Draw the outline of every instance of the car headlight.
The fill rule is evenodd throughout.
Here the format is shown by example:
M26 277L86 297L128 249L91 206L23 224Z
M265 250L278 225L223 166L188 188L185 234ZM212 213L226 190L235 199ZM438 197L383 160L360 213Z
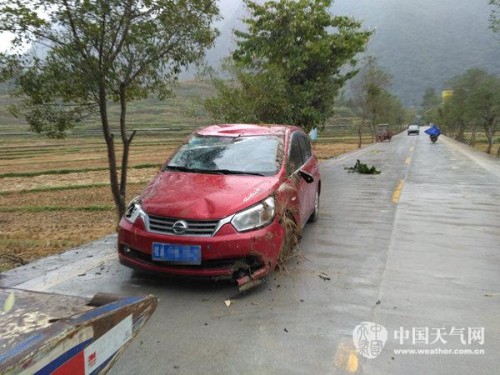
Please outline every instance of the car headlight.
M273 221L275 213L275 202L273 197L269 197L258 204L236 214L231 221L232 225L240 232L256 229L267 225Z
M140 204L140 200L136 196L129 204L126 210L124 215L125 219L129 221L130 223L134 224L136 220L139 216L141 216L145 215L144 211L142 209Z

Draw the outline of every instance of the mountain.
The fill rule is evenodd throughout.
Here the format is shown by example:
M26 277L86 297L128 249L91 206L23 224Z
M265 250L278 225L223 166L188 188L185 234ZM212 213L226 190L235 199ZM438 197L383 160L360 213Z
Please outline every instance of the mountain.
M366 53L376 57L380 65L386 69L393 77L392 91L401 98L406 105L420 106L425 89L431 87L438 91L446 88L446 82L455 75L465 72L468 68L477 67L483 68L492 73L500 74L500 35L495 35L488 27L490 8L487 0L418 0L336 0L332 8L332 13L338 15L348 15L363 21L365 28L375 31ZM215 64L223 57L227 56L234 47L233 28L242 28L241 20L247 12L241 0L220 0L219 4L223 18L217 25L221 33L214 48L207 54L207 61L211 64Z

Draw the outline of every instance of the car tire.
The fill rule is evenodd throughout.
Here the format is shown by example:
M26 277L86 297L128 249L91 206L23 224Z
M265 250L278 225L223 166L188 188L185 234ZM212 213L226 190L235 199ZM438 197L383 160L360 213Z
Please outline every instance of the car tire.
M317 221L319 217L320 204L320 200L319 185L318 188L316 191L315 201L314 210L308 220L309 223L312 223Z

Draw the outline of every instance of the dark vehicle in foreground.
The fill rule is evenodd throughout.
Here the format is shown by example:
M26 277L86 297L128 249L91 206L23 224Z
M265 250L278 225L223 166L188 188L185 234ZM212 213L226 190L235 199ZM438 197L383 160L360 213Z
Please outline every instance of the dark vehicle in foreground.
M414 134L419 135L419 125L409 125L407 130L407 134L410 135Z
M91 298L73 296L0 287L0 299L3 303L3 308L0 312L0 374L56 374L60 375L71 374L106 374L123 351L152 315L157 305L157 299L153 296L122 296L100 293Z
M172 275L197 276L236 280L241 291L260 282L262 278L275 268L279 257L287 254L291 251L305 224L318 219L321 185L318 161L314 155L307 135L300 128L291 126L214 125L195 132L163 166L161 170L139 197L132 201L119 225L118 246L120 263L141 270Z

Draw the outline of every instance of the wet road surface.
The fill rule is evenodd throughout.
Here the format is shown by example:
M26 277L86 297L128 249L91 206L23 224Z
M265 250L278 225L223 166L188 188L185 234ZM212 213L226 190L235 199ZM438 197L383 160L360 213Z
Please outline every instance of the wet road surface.
M161 299L153 317L112 369L111 374L410 374L498 374L500 351L500 162L444 137L432 145L425 135L409 136L403 133L389 142L379 143L339 158L326 161L321 164L322 180L321 214L319 221L306 227L300 246L300 256L287 264L288 272L272 274L266 284L234 300L229 307L223 302L236 292L229 284L146 277L120 266L116 260L114 235L87 246L8 272L0 281L0 285L89 296L99 291L126 294L153 293ZM353 342L353 329L362 322L376 322L387 330L387 344L382 348L368 338L365 356L377 356L371 360L356 352ZM357 159L381 169L380 175L361 175L347 172L344 168L353 166ZM429 350L420 354L402 353L401 350Z

